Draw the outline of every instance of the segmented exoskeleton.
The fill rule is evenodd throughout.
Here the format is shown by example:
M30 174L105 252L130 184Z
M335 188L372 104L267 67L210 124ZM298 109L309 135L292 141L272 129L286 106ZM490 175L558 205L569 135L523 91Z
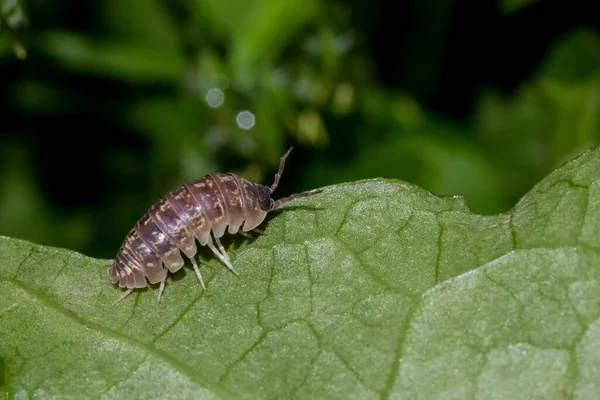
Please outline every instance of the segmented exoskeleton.
M203 288L205 284L195 259L197 251L196 239L201 246L208 246L212 251L233 273L238 274L219 239L226 231L230 234L240 233L245 236L249 236L246 232L254 230L262 223L268 212L273 211L283 204L293 199L315 195L323 190L299 193L277 200L271 198L272 193L277 187L285 165L285 161L292 149L290 148L283 156L271 187L261 185L231 173L208 174L201 178L189 181L168 193L150 208L127 235L112 265L107 271L112 282L123 288L127 288L121 299L125 297L135 289L147 287L148 283L155 284L160 283L158 295L159 301L165 284L168 271L172 273L178 271L184 264L183 252L190 260Z

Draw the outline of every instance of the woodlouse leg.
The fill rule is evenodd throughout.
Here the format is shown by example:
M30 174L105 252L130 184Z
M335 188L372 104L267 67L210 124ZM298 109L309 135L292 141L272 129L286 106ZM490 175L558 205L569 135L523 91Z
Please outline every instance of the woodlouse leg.
M221 255L222 253L224 258L225 257L229 263L230 265L231 263L231 259L225 250L225 248L221 243L221 242L218 237L215 237L215 242L217 242L217 246L219 246L219 250L221 250Z
M212 238L211 240L209 240L207 244L208 246L219 259L231 270L234 274L239 275L239 274L232 265L230 260L229 260L222 255L217 249L212 242Z
M266 235L266 232L257 228L255 228L250 231L261 235ZM253 236L241 230L240 230L236 233L238 233L247 238L253 238Z
M166 279L165 277L165 280L161 281L160 284L158 291L157 302L157 303L160 302L160 299L165 286Z
M126 290L120 298L111 305L113 306L115 305L121 301L130 294L132 293L135 288L134 286L134 288L130 288Z
M225 251L224 247L221 243L219 238L215 237L215 240L220 251L220 252L229 263L231 264L231 261L226 251Z
M205 284L202 277L201 273L197 264L195 260L192 257L191 261L193 265L195 273L200 281L203 288L204 289L206 289Z

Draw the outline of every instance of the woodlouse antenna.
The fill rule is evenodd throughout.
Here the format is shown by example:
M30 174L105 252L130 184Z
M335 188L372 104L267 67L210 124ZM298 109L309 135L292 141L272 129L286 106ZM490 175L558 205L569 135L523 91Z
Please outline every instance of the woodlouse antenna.
M278 185L285 166L285 161L288 156L291 152L293 148L292 146L281 158L279 167L278 171L275 176L274 181L270 188L271 193L276 189Z
M312 191L293 194L287 197L280 199L276 200L273 204L270 210L271 211L276 209L281 206L281 205L297 198L309 197L320 193L323 192L323 189L317 189L319 190L314 190Z

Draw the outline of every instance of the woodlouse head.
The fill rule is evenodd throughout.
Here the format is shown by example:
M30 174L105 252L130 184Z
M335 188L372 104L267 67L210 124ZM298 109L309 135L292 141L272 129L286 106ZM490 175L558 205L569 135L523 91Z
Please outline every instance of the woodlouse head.
M271 198L272 192L270 188L266 186L260 185L256 185L258 200L260 208L264 211L272 211L275 200Z
M297 198L308 197L322 192L322 189L308 192L297 193L281 199L275 200L272 197L272 193L274 192L278 185L285 166L286 159L293 149L293 146L281 157L278 171L275 176L273 184L269 187L257 184L256 185L258 200L260 208L264 211L271 212L287 202Z

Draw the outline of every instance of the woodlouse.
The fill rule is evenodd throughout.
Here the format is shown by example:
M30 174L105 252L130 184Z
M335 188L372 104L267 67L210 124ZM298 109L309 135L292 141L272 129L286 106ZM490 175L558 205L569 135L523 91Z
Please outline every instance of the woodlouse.
M112 283L127 289L121 298L127 297L135 288L143 288L150 284L160 283L158 301L163 291L168 272L176 272L185 264L181 252L190 259L197 276L203 288L206 288L195 258L197 251L196 240L202 246L208 246L212 251L233 273L238 274L219 239L226 231L230 234L240 233L245 236L250 236L245 232L254 231L262 223L268 212L273 211L283 204L294 199L319 194L322 190L299 193L277 200L271 198L272 193L277 187L285 165L285 160L292 150L291 147L282 157L273 184L269 187L247 180L233 173L222 173L208 174L199 179L190 180L167 194L152 206L127 235L112 265L107 271Z

